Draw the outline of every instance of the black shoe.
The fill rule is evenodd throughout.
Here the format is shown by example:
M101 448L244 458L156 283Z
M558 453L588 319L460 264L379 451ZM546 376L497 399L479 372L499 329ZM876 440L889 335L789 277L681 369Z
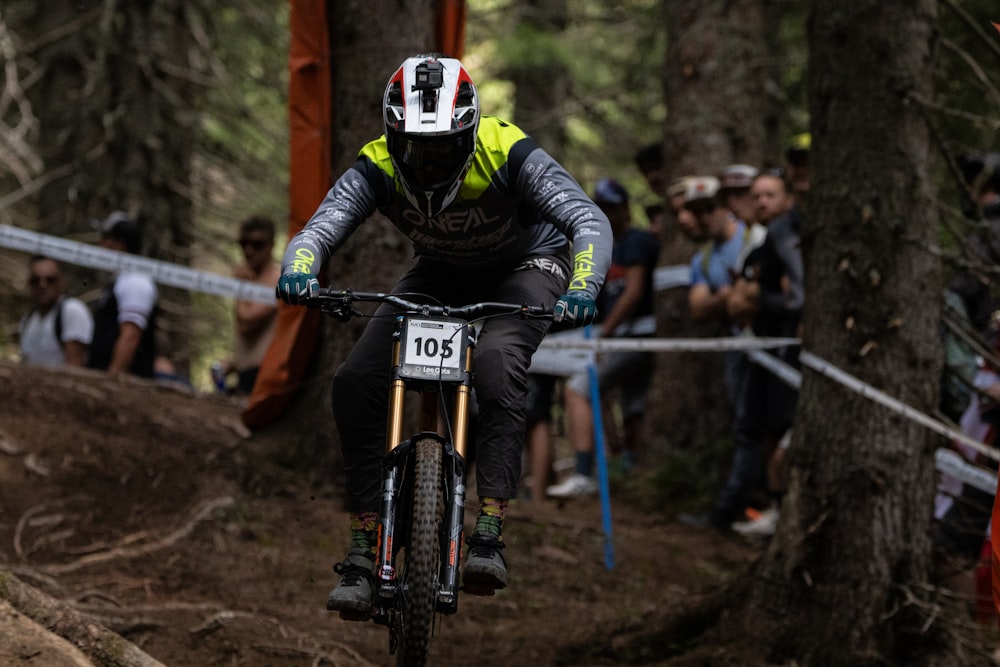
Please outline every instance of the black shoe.
M493 595L496 590L504 588L507 584L507 574L506 563L501 552L505 545L498 538L488 534L474 533L467 541L469 548L466 565L463 574L463 588L467 593L475 595Z
M339 611L342 618L346 620L367 620L371 617L375 585L373 572L374 560L366 553L351 551L345 561L334 566L334 571L341 576L340 583L329 593L326 608L331 611Z

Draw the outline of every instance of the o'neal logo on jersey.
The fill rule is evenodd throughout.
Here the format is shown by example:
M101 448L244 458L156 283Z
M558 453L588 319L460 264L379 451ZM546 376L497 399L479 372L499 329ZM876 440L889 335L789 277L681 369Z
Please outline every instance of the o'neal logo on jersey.
M408 208L402 212L402 216L407 223L430 231L439 231L447 234L466 233L479 227L494 225L500 220L500 216L488 217L480 206L464 210L457 210L446 212L430 218L423 215L414 209Z
M587 279L594 275L594 248L593 244L589 244L586 248L575 253L574 260L573 275L569 287L570 290L580 290L587 289L588 284Z
M293 271L297 273L313 273L312 267L315 261L315 256L313 252L306 248L300 248L295 251L294 258L291 265Z

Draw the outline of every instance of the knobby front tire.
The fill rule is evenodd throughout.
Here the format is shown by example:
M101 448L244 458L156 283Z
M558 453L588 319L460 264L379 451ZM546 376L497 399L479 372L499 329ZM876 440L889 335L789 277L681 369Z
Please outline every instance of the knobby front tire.
M397 667L425 667L429 640L433 625L439 581L441 548L440 535L444 512L442 469L442 445L434 439L424 438L416 442L414 450L415 458L413 485L413 508L410 539L405 556L404 597L401 608L400 650L397 655Z

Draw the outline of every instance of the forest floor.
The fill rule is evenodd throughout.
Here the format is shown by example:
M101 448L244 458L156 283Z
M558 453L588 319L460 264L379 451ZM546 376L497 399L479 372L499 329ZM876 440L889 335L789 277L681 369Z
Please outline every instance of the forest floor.
M325 596L336 580L331 565L343 556L347 530L339 486L279 464L274 436L241 434L239 402L224 396L195 394L136 380L115 381L88 371L45 371L0 362L0 665L92 665L51 640L42 626L58 625L51 619L35 625L30 610L11 608L3 571L52 597L60 609L118 633L163 665L172 667L245 666L380 666L392 664L385 627L342 620L324 610ZM769 665L738 647L667 636L641 639L665 612L717 590L748 572L763 545L686 526L630 500L627 490L613 495L614 567L607 569L600 502L595 498L559 503L512 502L506 535L511 584L493 597L462 596L457 615L439 618L428 664L436 666L581 665Z

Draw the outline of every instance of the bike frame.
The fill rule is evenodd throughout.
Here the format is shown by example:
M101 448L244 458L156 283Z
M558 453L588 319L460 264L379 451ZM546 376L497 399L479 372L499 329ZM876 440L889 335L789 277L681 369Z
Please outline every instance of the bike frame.
M475 328L464 320L450 319L461 330L459 352L462 358L459 374L450 380L417 378L405 366L402 352L407 332L407 324L416 318L411 315L401 315L397 317L392 347L392 372L389 390L389 404L379 529L377 575L378 585L378 601L383 602L375 618L388 620L393 601L400 591L395 559L404 529L400 524L401 506L408 497L402 488L409 456L416 441L425 438L437 440L443 449L443 466L445 510L442 558L437 599L437 611L450 615L457 611L459 573L465 503L465 460L467 449L472 390L472 367L476 336ZM418 432L409 439L403 439L407 390L421 391ZM445 384L455 388L449 429L444 429L441 408Z
M388 303L397 307L391 351L392 365L388 394L388 410L375 573L375 595L372 621L390 627L389 653L397 653L398 665L424 665L434 613L450 615L457 611L466 490L465 478L471 414L473 355L477 342L476 319L493 316L514 316L524 318L551 318L551 308L485 301L458 307L416 303L398 295L325 289L316 296L307 298L304 305L321 309L326 314L343 322L363 314L352 307L355 302ZM404 440L407 392L420 392L420 409L416 434ZM402 571L397 566L397 556L406 547ZM447 399L452 394L450 410L444 408Z

